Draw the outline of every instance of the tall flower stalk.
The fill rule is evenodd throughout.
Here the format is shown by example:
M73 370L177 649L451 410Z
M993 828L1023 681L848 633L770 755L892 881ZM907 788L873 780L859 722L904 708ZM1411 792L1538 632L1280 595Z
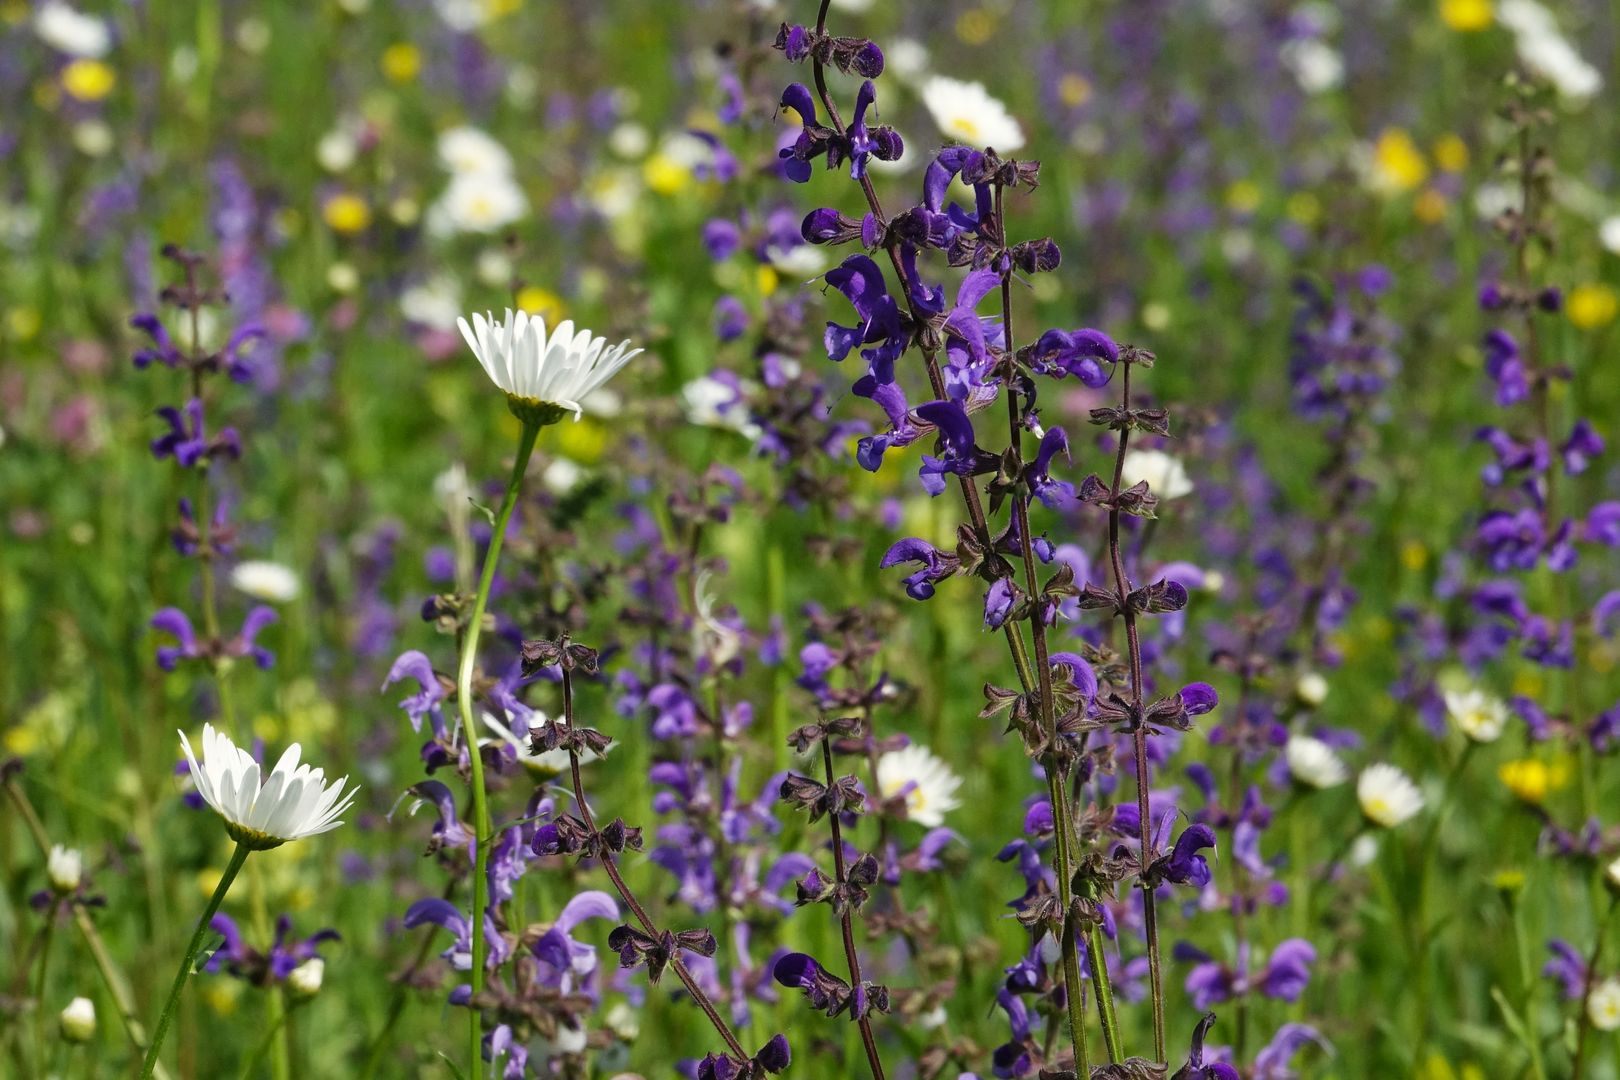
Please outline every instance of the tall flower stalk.
M464 633L458 667L457 697L462 729L467 739L475 834L473 841L474 854L471 988L475 996L483 990L487 947L484 914L488 906L488 870L490 846L494 833L488 809L488 799L473 707L473 683L479 640L504 536L521 492L524 476L541 426L536 422L523 421L513 468L493 526L493 531L485 556L471 615ZM469 1008L469 1062L480 1061L483 1032L479 1009Z

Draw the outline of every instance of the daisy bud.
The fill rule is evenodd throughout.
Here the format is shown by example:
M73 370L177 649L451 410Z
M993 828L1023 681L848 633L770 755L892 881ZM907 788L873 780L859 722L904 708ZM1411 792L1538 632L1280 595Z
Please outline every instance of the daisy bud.
M286 980L287 986L295 997L305 999L315 996L321 988L324 974L324 961L317 955L305 961L289 973Z
M1300 674L1295 686L1295 693L1301 702L1313 708L1321 706L1329 691L1329 686L1324 676L1317 672L1313 671Z
M75 1043L87 1043L94 1037L97 1023L94 1003L89 999L81 996L73 999L59 1014L59 1026L62 1037L67 1041Z
M53 845L49 853L47 864L47 874L52 890L64 895L75 892L80 886L82 879L82 854L77 850L64 847L60 845Z

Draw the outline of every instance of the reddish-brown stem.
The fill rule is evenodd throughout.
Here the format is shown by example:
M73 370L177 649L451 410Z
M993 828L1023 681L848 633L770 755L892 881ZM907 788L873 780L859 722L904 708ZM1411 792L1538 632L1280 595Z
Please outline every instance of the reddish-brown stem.
M850 985L852 992L858 992L863 979L853 929L853 914L850 906L845 903L839 916L844 951L850 974ZM876 1044L869 1016L863 1012L857 1020L864 1049L874 1080L885 1080L885 1075ZM841 886L847 884L847 870L838 812L829 814L836 882ZM831 742L829 738L822 738L825 783L830 787L835 781Z
M670 959L670 967L694 1001L705 1014L732 1054L746 1062L750 1057L712 1002L693 977L677 953ZM626 883L611 852L602 851L599 860L618 894L647 934L657 937L661 932ZM598 831L584 794L580 763L577 751L570 740L569 755L573 794L581 819L592 835ZM563 727L566 734L573 730L573 697L571 673L564 667L562 675L563 697Z
M1133 737L1138 808L1142 876L1140 880L1148 953L1154 1029L1155 1061L1165 1061L1165 1026L1162 975L1154 889L1146 882L1146 872L1155 856L1149 807L1149 770L1146 726L1138 721ZM1109 551L1119 609L1125 624L1131 682L1131 704L1139 718L1143 699L1141 648L1135 610L1128 603L1131 586L1124 564L1120 540L1121 514L1118 503L1122 486L1129 431L1123 427L1119 433L1111 495L1109 522ZM1122 375L1122 409L1130 410L1132 362L1126 361Z

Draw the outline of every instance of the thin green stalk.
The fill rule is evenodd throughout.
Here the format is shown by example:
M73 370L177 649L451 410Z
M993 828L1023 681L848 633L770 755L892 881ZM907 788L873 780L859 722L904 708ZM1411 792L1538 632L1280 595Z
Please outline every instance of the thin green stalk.
M471 988L474 999L469 1008L469 1067L476 1072L481 1055L481 1012L475 1000L483 987L486 950L484 915L487 904L488 841L492 833L488 810L486 789L473 712L473 678L480 635L504 535L517 502L540 426L525 420L510 480L496 518L484 562L473 609L465 632L458 673L457 690L459 713L468 750L475 827L473 884Z
M1601 959L1608 931L1617 907L1620 903L1620 895L1616 895L1599 919L1595 941L1587 962L1577 1020L1577 1037L1570 1080L1581 1080L1585 1073L1587 1041L1591 1030L1590 1003L1596 980L1596 972Z
M57 913L54 905L49 909L48 917L42 932L35 998L36 1039L35 1052L36 1066L44 1076L46 1061L46 996L49 960Z
M113 999L131 1044L139 1054L144 1055L148 1045L144 1029L137 1017L135 1004L127 983L118 970L87 911L82 904L74 903L71 907L73 918L90 951L96 967ZM8 778L4 787L42 855L48 857L51 845L43 825L20 786ZM159 1080L169 1080L166 1072L160 1064L153 1074Z
M237 875L246 861L251 849L244 844L238 843L230 861L198 922L176 975L173 985L158 1022L141 1071L142 1080L153 1076L166 1034L174 1019L186 981L191 973L203 941L213 919Z
M1523 920L1518 896L1513 896L1508 900L1522 992L1522 1011L1533 1072L1537 1080L1547 1080L1541 1053L1540 1036L1535 1020L1535 1012L1538 983L1534 975L1529 953L1528 938L1524 931Z

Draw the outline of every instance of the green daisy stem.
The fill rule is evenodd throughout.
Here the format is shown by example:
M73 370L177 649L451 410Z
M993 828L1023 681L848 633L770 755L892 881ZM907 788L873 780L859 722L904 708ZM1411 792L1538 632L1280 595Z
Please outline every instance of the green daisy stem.
M487 884L488 842L492 831L488 812L486 788L473 714L473 678L480 635L504 535L518 499L540 425L530 420L524 420L512 473L496 518L482 569L473 609L464 634L457 681L457 698L462 728L468 749L475 832L473 886L471 990L475 1001L469 1002L469 1066L476 1075L481 1054L481 1014L475 999L483 988L487 946L484 914L488 903Z
M244 864L251 850L247 844L238 842L231 858L193 933L146 1053L140 1076L144 1080L153 1076L166 1034L174 1019L185 984L192 971L198 953L212 921L234 880Z

